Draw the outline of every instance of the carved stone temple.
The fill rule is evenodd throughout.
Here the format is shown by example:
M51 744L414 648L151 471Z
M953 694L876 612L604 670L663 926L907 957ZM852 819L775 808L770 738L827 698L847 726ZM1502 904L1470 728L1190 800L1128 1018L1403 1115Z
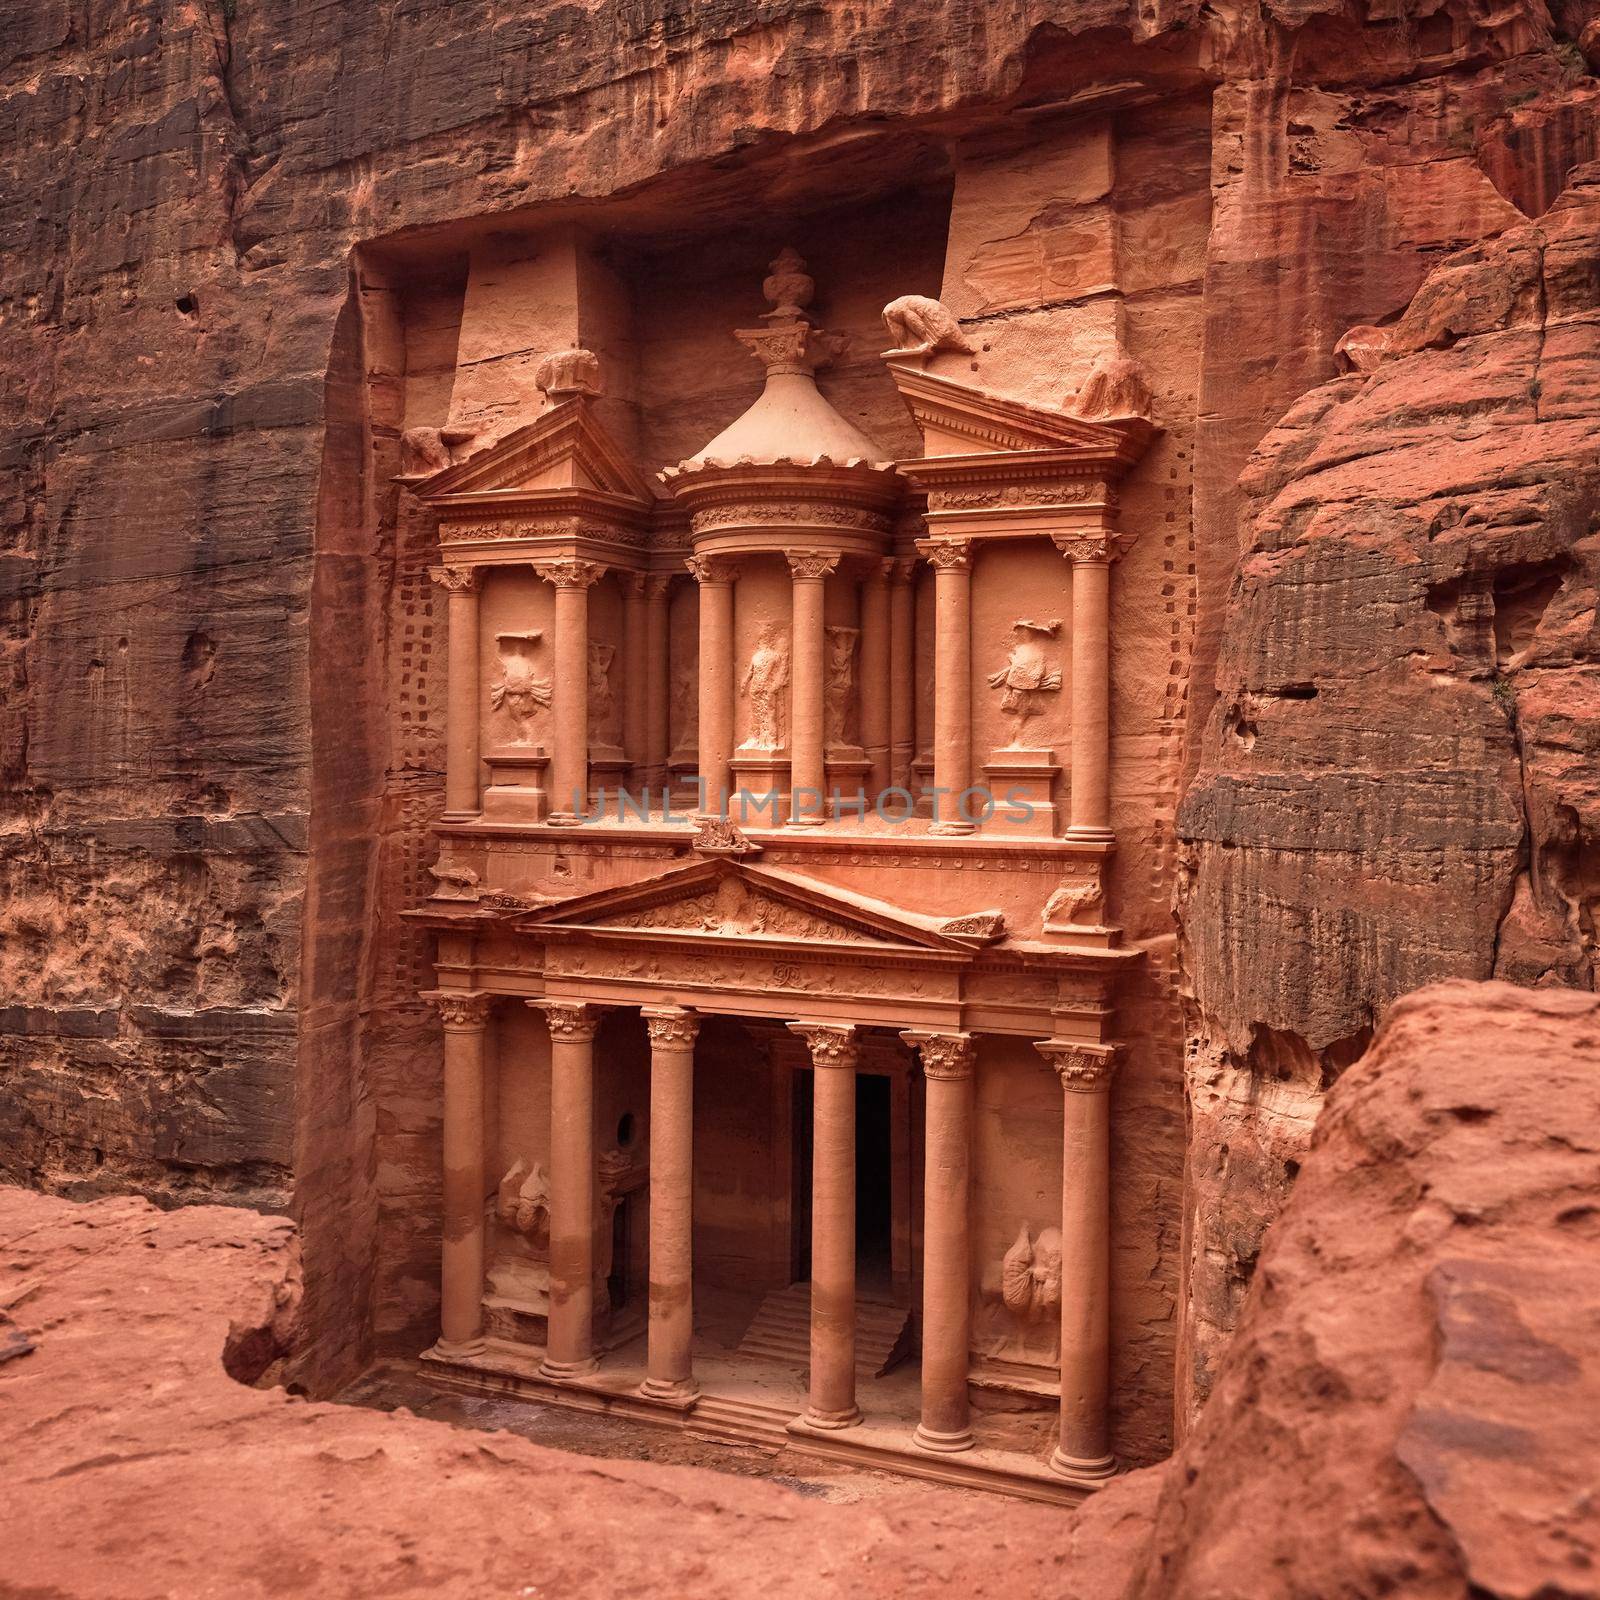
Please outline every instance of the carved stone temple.
M1078 391L1046 404L1022 354L1001 362L933 295L882 293L881 346L830 328L823 313L865 291L807 270L804 232L743 281L693 285L697 334L669 276L633 285L628 319L600 263L577 249L571 344L543 351L521 391L489 392L456 374L446 425L407 435L406 516L433 541L447 773L429 894L403 914L432 938L433 974L422 986L442 1022L444 1212L440 1336L423 1357L433 1380L466 1391L552 1401L1039 1499L1072 1500L1116 1471L1112 1165L1119 1062L1148 1046L1148 960L1116 923L1126 884L1159 872L1146 829L1119 827L1119 762L1143 762L1154 719L1119 659L1118 618L1149 599L1125 593L1147 520L1118 510L1159 432L1140 370L1108 331ZM697 362L716 369L721 400L676 419L684 447L669 466L639 444L652 400L637 351L666 330L682 335L667 386Z

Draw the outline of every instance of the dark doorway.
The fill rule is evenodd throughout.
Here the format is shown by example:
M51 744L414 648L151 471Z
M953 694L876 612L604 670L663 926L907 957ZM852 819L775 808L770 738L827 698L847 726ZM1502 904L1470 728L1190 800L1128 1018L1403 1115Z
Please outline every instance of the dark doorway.
M887 1289L891 1281L892 1179L890 1080L884 1075L856 1074L856 1183L857 1195L856 1218L857 1274L860 1286Z

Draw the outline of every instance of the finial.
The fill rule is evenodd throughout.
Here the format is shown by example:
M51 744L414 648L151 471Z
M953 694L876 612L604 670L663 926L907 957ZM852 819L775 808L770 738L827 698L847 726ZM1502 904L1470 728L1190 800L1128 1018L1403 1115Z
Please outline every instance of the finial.
M814 296L815 282L805 271L806 262L792 246L786 246L769 265L769 274L763 282L763 294L774 308L763 314L764 319L773 322L811 321L806 309Z

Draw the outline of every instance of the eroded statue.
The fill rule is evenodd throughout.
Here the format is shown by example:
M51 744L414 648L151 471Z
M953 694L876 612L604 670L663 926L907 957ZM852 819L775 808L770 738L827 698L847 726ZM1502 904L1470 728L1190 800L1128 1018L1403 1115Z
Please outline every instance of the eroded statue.
M856 679L856 652L859 630L841 626L828 626L825 631L826 645L824 717L825 721L825 743L830 748L855 746L860 742Z
M587 681L591 742L602 745L614 745L620 742L620 709L614 689L611 675L617 652L615 646L591 641L588 647L587 664Z
M1106 421L1151 420L1153 401L1143 367L1134 359L1119 352L1101 358L1094 366L1069 407L1070 414L1083 421Z
M1056 618L1045 623L1020 618L1012 626L1013 643L1005 665L987 677L989 686L1000 690L1000 711L1016 721L1010 747L1020 747L1027 721L1044 711L1043 696L1059 692L1062 685L1061 672L1046 658L1043 641L1058 636L1062 624Z
M744 749L777 749L782 747L785 735L785 715L790 672L787 633L775 623L767 622L761 627L756 648L739 686L740 695L749 701L749 732L740 746Z
M573 395L599 396L603 393L599 361L592 351L576 347L555 352L542 358L535 371L535 384L552 400L560 400Z
M504 714L512 726L512 742L519 745L535 742L537 713L551 705L551 686L549 680L537 676L534 669L534 648L542 636L539 631L520 633L504 633L496 636L500 667L499 677L490 686L490 702L493 712Z
M966 337L956 319L940 301L920 295L906 295L897 298L884 307L882 316L893 346L883 353L883 358L925 358L942 351L969 354L975 353L974 347Z
M998 1283L987 1277L977 1342L991 1357L1049 1369L1059 1360L1062 1295L1062 1255L1060 1230L1046 1227L1035 1236L1025 1221L1000 1264Z

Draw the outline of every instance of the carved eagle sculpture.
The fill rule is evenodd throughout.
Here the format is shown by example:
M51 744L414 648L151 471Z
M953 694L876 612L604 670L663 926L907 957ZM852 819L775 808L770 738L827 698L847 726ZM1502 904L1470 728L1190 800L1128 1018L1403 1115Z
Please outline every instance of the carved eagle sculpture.
M1043 1229L1035 1241L1024 1222L1014 1243L1003 1258L1001 1277L1002 1299L1007 1308L1023 1322L1043 1322L1059 1313L1062 1298L1061 1237L1058 1229Z
M883 353L884 357L924 357L940 351L973 354L975 349L967 339L955 318L940 301L919 295L905 295L892 301L883 308L882 317L895 347Z

